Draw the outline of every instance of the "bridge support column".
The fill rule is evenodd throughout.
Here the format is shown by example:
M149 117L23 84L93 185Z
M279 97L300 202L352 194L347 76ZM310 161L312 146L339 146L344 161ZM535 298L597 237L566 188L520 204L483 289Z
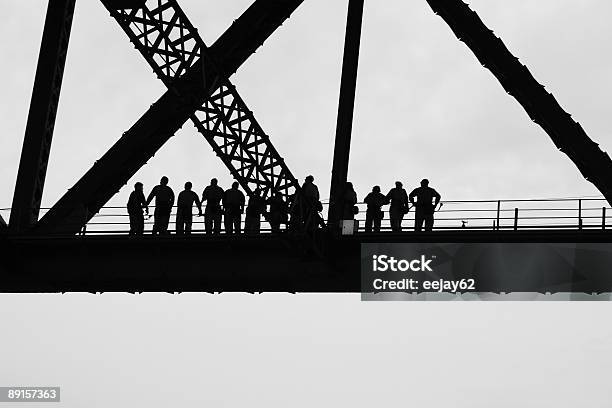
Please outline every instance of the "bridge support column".
M357 77L361 34L364 0L349 0L341 82L335 142L330 193L330 203L328 217L328 224L333 228L337 227L341 216L340 202L347 178L354 109L354 105Z
M38 63L18 173L9 224L14 231L26 230L37 222L39 214L49 156L67 52L75 4L75 0L49 0Z

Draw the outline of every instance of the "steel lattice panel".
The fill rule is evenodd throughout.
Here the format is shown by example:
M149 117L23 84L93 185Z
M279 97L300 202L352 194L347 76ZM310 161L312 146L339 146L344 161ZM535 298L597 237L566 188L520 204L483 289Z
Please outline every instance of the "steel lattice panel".
M255 188L259 188L266 197L272 192L280 192L286 196L292 194L291 189L298 187L298 183L243 100L229 80L218 75L212 75L216 79L199 90L175 88L175 81L189 73L195 74L199 73L204 79L204 71L219 72L202 39L174 0L151 0L136 8L111 10L111 14L117 21L158 76L169 89L184 97L198 97L198 93L205 90L209 93L204 102L191 117L196 129L202 134L244 189L250 194Z

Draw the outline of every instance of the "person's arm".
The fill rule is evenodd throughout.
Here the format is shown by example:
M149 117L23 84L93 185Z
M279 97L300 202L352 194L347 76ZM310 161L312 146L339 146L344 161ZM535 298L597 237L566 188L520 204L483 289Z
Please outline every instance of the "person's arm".
M436 207L439 203L441 199L441 197L439 193L435 190L433 190L435 199L435 205Z
M207 187L203 190L201 202L203 204L207 199L207 191L208 187Z
M194 199L194 201L198 209L199 215L200 216L202 216L202 206L198 196L196 193L193 193Z
M386 205L390 203L390 201L389 197L384 195L381 193L380 193L382 204L382 205Z
M415 195L416 197L417 191L416 189L412 191L408 197L408 199L412 205L417 205L414 199Z
M170 205L171 209L174 205L175 201L175 195L172 189L170 189L171 197L171 207Z
M148 205L144 196L144 193L140 192L139 197L139 205L144 209L147 214L149 213Z
M241 191L240 206L240 212L243 213L244 211L245 201L245 197L243 193Z
M145 205L148 207L148 206L152 200L155 196L157 192L157 186L153 188L146 201Z

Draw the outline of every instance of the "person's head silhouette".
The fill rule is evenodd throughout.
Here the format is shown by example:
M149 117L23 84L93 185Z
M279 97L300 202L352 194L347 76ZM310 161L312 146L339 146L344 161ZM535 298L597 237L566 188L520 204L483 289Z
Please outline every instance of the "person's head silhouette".
M160 184L164 186L168 184L169 180L168 177L164 176L163 176L160 181Z
M309 183L313 183L314 181L314 177L311 175L310 175L306 177L305 181Z
M218 180L215 178L211 179L211 183L210 181L211 186L216 186L218 184Z
M185 185L185 190L189 190L188 191L192 189L192 183L190 182L186 182Z
M233 182L232 187L235 190L237 190L239 186L239 183L237 182Z
M429 180L427 179L423 179L420 184L421 184L422 187L427 187L429 183Z
M135 190L138 191L142 191L143 189L143 184L141 182L137 182L136 184L135 182Z
M381 190L380 186L374 186L372 190L375 193L380 193L381 191Z
M401 189L403 186L403 184L399 181L397 181L395 182L396 188Z

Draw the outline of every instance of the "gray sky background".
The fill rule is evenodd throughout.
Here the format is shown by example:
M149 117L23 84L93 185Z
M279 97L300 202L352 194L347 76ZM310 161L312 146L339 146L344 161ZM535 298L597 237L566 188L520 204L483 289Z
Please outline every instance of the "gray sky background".
M370 406L402 401L425 407L608 406L612 394L605 380L612 366L610 304L448 303L359 303L359 296L222 295L119 295L9 296L0 296L0 319L5 326L0 341L0 385L60 384L65 407L200 406L289 405L293 406L336 405ZM423 0L366 1L350 173L361 199L375 183L387 188L398 178L410 187L426 176L446 199L557 197L600 195L493 78ZM287 23L231 78L297 177L313 173L324 197L328 195L347 1L307 0ZM98 1L78 1L43 203L50 206L128 129L165 90ZM610 124L611 58L606 46L612 32L609 22L612 3L601 0L471 0L471 6L604 150L611 150ZM0 193L0 208L11 204L46 7L45 0L4 0L5 19L0 28L3 88L0 94ZM232 180L201 136L188 124L129 182L143 181L147 190L165 173L176 190L189 179L199 192L214 175L227 187ZM210 45L251 2L181 0L181 5ZM110 204L124 205L131 187L124 187Z

